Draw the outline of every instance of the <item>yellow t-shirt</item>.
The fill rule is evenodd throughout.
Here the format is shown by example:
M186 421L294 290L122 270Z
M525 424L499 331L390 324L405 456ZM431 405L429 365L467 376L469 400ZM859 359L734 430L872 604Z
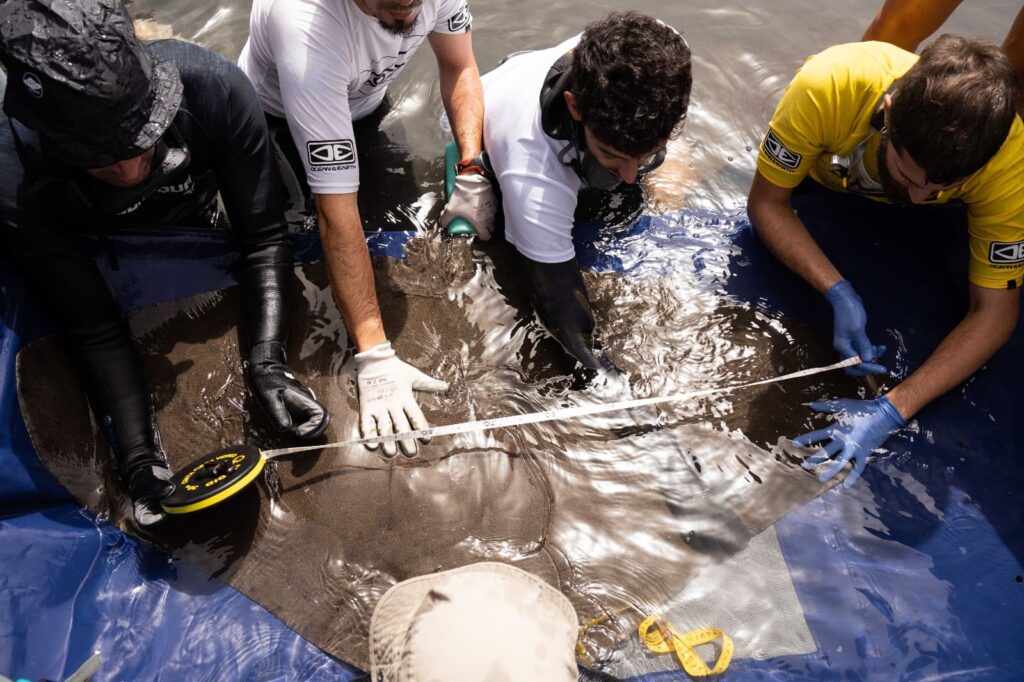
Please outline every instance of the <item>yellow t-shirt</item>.
M918 56L886 43L868 42L835 46L807 59L782 96L759 151L757 169L768 181L783 188L794 188L808 175L831 190L846 191L844 183L830 168L831 155L848 156L865 140L869 140L864 156L865 169L877 180L876 153L880 139L870 121L888 87L916 63ZM958 187L939 192L929 203L943 204L956 199L967 205L970 242L969 280L974 284L989 288L1015 288L1024 284L1024 124L1017 115L1003 144L989 162Z

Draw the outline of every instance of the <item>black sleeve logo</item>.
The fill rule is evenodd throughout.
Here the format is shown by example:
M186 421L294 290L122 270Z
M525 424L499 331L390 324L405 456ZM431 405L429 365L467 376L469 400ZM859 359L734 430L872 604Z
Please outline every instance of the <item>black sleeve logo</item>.
M309 166L346 165L355 163L355 154L353 141L348 139L325 141L311 141L306 143Z
M467 32L471 30L472 17L469 11L468 6L464 4L460 10L453 16L448 19L448 28L449 32L454 33Z
M787 170L792 171L798 168L802 160L802 155L794 152L786 147L775 135L773 131L769 129L764 139L762 147L763 151L779 166Z
M994 264L1015 264L1024 263L1024 241L1016 242L993 242L990 244L989 257L989 261Z

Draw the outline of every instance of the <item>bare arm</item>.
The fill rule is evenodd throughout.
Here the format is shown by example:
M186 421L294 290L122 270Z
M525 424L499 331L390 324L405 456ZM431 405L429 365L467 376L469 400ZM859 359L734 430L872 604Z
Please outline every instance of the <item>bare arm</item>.
M767 180L760 172L756 172L748 200L748 214L759 236L773 254L791 270L823 294L842 277L838 271L816 243L790 205L792 190L780 187Z
M1024 7L1022 7L1014 21L1002 44L1002 48L1014 66L1022 83L1024 83ZM1024 117L1024 88L1022 88L1018 103L1018 112Z
M888 393L888 398L904 417L909 419L931 401L962 383L980 368L1010 337L1016 325L1020 307L1020 289L988 289L971 284L970 289L970 306L967 314L946 337L925 363L898 386Z
M938 29L960 4L962 0L886 0L862 36L863 41L881 41L888 42L911 52L915 52L922 41Z
M451 124L454 136L459 148L461 160L477 156L482 151L482 138L484 103L479 71L473 54L471 32L454 35L431 33L429 39L437 61L442 99Z
M356 344L358 352L366 351L386 340L375 290L373 272L358 210L356 193L342 194L313 194L318 215L319 229L325 255L333 296L342 314L346 328Z

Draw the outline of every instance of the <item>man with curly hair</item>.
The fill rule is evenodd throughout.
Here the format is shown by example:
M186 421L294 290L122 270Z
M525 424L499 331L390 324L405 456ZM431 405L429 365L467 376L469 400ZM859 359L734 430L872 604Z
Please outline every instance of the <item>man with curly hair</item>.
M574 215L580 189L612 190L624 183L632 184L663 161L668 140L677 133L686 114L692 81L690 51L681 34L654 18L634 11L612 13L586 27L583 33L551 48L514 56L483 78L485 98L484 145L502 196L505 237L517 250L531 289L533 304L545 325L570 355L592 370L607 364L595 349L592 313L572 242ZM481 231L479 237L489 239L490 233Z

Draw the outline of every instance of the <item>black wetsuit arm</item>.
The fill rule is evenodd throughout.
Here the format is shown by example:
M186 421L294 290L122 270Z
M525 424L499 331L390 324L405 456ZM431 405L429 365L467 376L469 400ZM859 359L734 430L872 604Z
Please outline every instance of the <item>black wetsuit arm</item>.
M228 218L235 234L240 251L239 276L242 285L244 313L250 352L256 352L263 360L266 353L271 352L274 360L282 362L288 327L285 305L288 287L292 279L293 250L285 222L277 165L265 118L257 96L249 80L237 66L212 53L192 49L190 58L200 63L184 65L179 60L179 68L185 71L193 69L202 73L204 87L194 89L190 94L192 112L202 120L210 147L208 156Z
M529 285L533 306L550 333L556 338L566 351L588 368L598 369L606 365L594 354L594 321L589 299L579 266L575 258L559 263L543 263L519 254Z
M65 230L3 225L4 243L16 264L34 291L41 297L56 320L69 346L88 391L94 412L107 429L123 474L128 477L140 467L160 463L162 457L152 420L151 402L140 356L132 340L127 323L92 258L76 247L72 235Z

